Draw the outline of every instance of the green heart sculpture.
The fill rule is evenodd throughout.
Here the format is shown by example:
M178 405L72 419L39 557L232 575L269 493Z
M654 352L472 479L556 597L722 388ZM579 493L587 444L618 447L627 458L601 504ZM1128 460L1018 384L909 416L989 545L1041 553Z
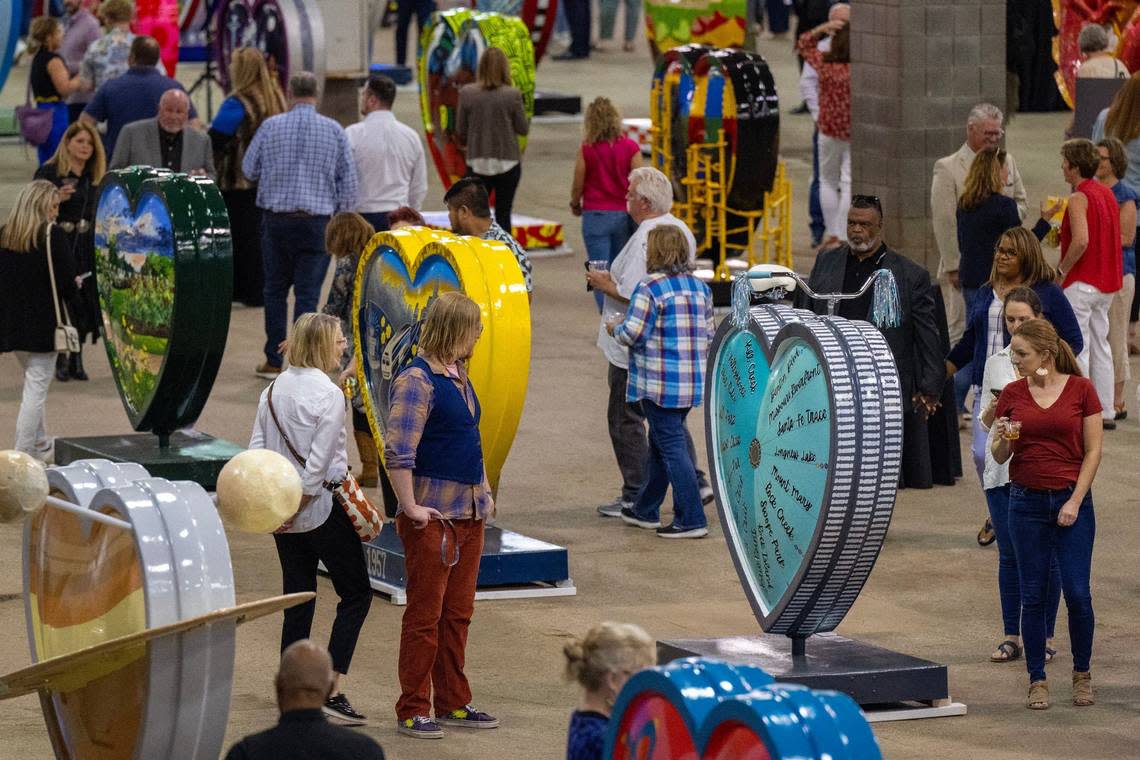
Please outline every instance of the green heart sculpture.
M121 399L135 431L153 431L161 438L198 420L220 365L228 331L232 288L232 249L228 215L221 195L213 181L144 166L109 172L103 183L95 221L95 257L104 344Z

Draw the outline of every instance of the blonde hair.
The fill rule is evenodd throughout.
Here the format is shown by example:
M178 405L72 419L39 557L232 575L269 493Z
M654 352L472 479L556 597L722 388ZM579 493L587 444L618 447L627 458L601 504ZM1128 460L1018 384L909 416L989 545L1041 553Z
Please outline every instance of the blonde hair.
M1105 135L1118 138L1126 144L1140 135L1140 72L1137 72L1122 86L1113 99L1107 113L1104 128Z
M1061 339L1052 323L1046 319L1035 319L1024 322L1015 332L1013 337L1019 337L1028 342L1033 349L1039 353L1048 353L1054 357L1054 365L1057 372L1080 377L1082 373L1073 350L1065 340Z
M325 248L335 258L359 255L375 233L373 226L359 214L354 212L342 212L333 216L326 227L325 236Z
M619 112L610 100L605 97L598 97L587 107L583 124L583 142L589 145L600 142L612 142L620 137L622 124Z
M262 120L283 113L286 109L285 99L276 78L270 75L264 56L258 49L249 47L241 47L234 50L231 57L229 74L232 86L231 95L249 99L259 111L257 115L251 114L250 117Z
M496 47L488 47L480 57L477 67L477 80L481 88L487 90L492 90L505 86L512 86L512 80L509 61L504 51Z
M70 154L68 150L69 143L80 132L86 132L92 143L93 151L84 168L85 172L89 172L91 182L96 185L102 180L106 172L106 156L101 139L94 126L82 121L76 121L68 127L58 145L56 153L48 162L54 164L60 178L66 177L72 169Z
M132 21L135 11L134 3L129 0L104 0L98 10L98 15L102 21L107 26L112 26Z
M965 181L963 192L958 204L962 210L972 210L978 208L992 195L1002 191L1001 171L1006 159L1006 151L998 148L987 148L977 153L972 162Z
M654 665L656 658L655 641L641 627L634 624L603 622L590 629L582 638L574 640L564 646L563 650L566 661L565 676L567 680L574 681L589 691L596 691L602 687L608 674L623 671L636 671Z
M52 36L61 26L58 20L49 16L39 16L32 21L29 29L28 38L28 51L34 53L46 47L48 41Z
M288 346L287 358L290 365L297 368L314 368L327 372L339 367L342 352L336 345L336 337L341 328L340 321L337 317L328 314L309 312L297 319Z
M451 291L439 295L427 310L427 316L422 328L419 344L419 355L427 355L447 363L456 360L461 343L481 324L481 312L479 306L465 294L457 291Z
M661 272L678 273L690 270L689 249L688 242L682 231L678 226L671 224L662 224L650 230L647 237L647 272Z
M5 224L0 230L0 247L19 253L29 253L35 250L38 236L43 228L51 221L50 216L52 204L58 191L54 184L46 180L34 180L23 187L16 199Z
M1003 241L1007 241L1016 252L1020 275L1024 285L1031 287L1041 282L1052 281L1056 278L1056 273L1044 258L1039 242L1034 234L1028 229L1019 226L1008 229L999 237L998 246L1001 247ZM1002 282L997 270L997 257L995 256L989 281L992 285Z

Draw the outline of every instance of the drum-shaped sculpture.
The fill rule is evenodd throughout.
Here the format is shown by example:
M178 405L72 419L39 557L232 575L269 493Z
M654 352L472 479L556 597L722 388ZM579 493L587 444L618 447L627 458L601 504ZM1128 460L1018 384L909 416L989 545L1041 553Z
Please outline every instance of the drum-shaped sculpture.
M224 88L229 91L229 64L233 50L240 47L255 47L265 55L271 73L275 73L283 91L287 93L290 74L297 71L311 71L323 84L326 66L325 36L323 18L317 0L218 0L213 17L215 32L214 56L218 65L217 73Z
M484 330L467 368L482 408L480 428L486 472L491 485L495 486L511 446L525 400L530 358L530 312L525 283L516 259L502 243L452 235L424 228L410 228L375 235L362 253L355 278L353 306L357 368L366 414L381 452L387 429L390 387L397 374L416 354L422 322L427 308L441 292L462 291L480 306Z
M740 47L745 44L747 24L747 3L743 0L692 0L688 2L678 2L674 0L644 0L647 37L654 55L678 46L690 44L704 44L720 48Z
M534 58L536 66L541 61L553 32L557 15L558 0L473 0L473 6L477 11L519 17L529 30L534 50Z
M83 518L76 513L46 508L24 521L25 605L32 659L37 662L79 652L124 636L232 607L235 597L228 545L219 516L208 494L198 484L151 478L139 465L93 460L47 471L52 495L129 523L133 531ZM216 758L221 750L227 721L234 660L235 621L231 620L145 643L111 656L76 664L69 675L75 687L41 691L41 704L55 753L58 758Z
M714 50L700 57L692 67L695 84L688 116L688 144L716 142L722 129L727 144L722 174L728 187L727 208L738 211L763 209L764 193L772 188L779 155L779 105L773 77L765 60L757 54L736 50Z
M784 758L803 760L877 760L883 756L864 714L850 697L833 691L815 691L798 685L775 683L772 677L755 666L733 665L713 660L690 658L633 674L618 696L607 731L603 756L607 760L674 760L678 758L701 758L705 760L766 760Z
M780 305L752 306L743 327L725 319L710 348L706 413L707 444L718 508L731 556L756 617L765 631L798 637L833 630L854 603L878 556L891 516L898 483L902 445L903 400L894 359L881 333L869 323L816 315Z
M497 47L504 51L510 63L512 82L522 93L524 108L528 119L534 115L535 55L528 28L519 18L490 13L473 12L465 9L455 9L433 14L432 24L424 30L419 44L418 77L421 109L428 146L444 186L449 187L467 172L464 156L454 134L460 87L474 81L479 58L487 47ZM520 150L525 149L526 137L518 137Z
M671 49L665 52L661 61L656 67L651 87L650 112L651 121L658 129L657 143L660 149L654 152L655 167L669 175L674 182L674 186L683 188L681 183L686 174L689 114L695 85L692 73L693 63L715 48L703 45L693 44Z
M220 364L228 332L232 286L232 254L228 215L220 193L211 180L142 167L109 172L103 183L95 223L95 256L104 343L114 380L134 430L167 434L192 424L201 413Z

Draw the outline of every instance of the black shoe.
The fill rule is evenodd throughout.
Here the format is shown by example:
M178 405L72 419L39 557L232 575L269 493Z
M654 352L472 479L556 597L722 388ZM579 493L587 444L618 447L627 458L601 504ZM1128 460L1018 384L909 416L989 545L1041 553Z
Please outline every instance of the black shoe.
M587 59L589 55L582 55L576 54L568 50L552 56L552 60L559 61L582 60Z
M89 378L83 367L82 356L82 352L69 354L68 370L71 378L80 381L88 381Z
M61 382L67 382L70 378L68 362L68 355L65 353L59 353L57 357L55 372L55 378Z
M809 108L805 101L801 101L801 104L794 108L789 111L789 113L795 115L799 115L806 114L810 112Z
M1103 421L1103 430L1115 430L1117 427L1116 421L1105 419Z
M706 537L708 533L707 527L680 528L673 524L655 529L657 536L661 538L671 539L690 538L694 539Z
M323 707L324 714L335 719L343 725L352 726L360 726L367 725L367 720L365 716L357 712L351 705L343 693L339 693L327 699Z

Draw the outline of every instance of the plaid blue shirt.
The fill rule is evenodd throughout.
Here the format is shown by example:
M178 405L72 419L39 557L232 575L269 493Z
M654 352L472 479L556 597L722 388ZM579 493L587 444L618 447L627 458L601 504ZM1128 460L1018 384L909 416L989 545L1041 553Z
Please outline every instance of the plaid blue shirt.
M344 131L336 121L320 115L311 104L297 104L288 112L269 118L259 127L244 156L241 170L249 179L258 183L257 204L260 208L279 213L302 212L314 215L331 215L338 211L350 211L355 208L358 181L350 147Z
M634 289L624 321L615 327L613 337L621 344L631 347L626 401L633 402L647 399L662 407L675 409L699 406L703 398L704 372L709 343L715 331L712 298L709 288L690 273L674 274L659 272L647 274Z

